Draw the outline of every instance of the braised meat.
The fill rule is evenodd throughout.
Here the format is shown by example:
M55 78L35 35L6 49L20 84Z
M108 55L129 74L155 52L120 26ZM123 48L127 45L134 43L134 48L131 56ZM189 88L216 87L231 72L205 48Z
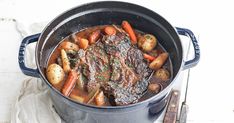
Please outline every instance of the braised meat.
M132 46L128 36L124 33L118 33L115 35L108 35L103 37L101 41L98 42L94 45L90 46L87 50L84 63L86 67L85 68L86 73L84 73L88 79L87 88L88 92L94 89L97 85L101 85L103 89L105 94L109 97L110 96L114 96L114 101L116 105L124 105L132 103L137 102L147 88L148 84L146 80L151 72L146 61L145 62L141 51L138 49Z
M98 42L94 45L90 46L85 55L84 62L85 63L83 63L85 67L83 67L83 71L85 71L85 74L84 74L87 78L88 79L87 88L88 92L89 92L95 88L98 84L101 85L103 85L105 82L109 81L110 75L109 63L109 59L107 54L104 49L104 46L102 42Z

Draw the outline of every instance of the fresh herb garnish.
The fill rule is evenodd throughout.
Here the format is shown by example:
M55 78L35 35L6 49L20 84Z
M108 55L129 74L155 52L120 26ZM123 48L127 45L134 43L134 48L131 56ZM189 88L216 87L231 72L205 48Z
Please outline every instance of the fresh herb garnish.
M102 81L106 80L105 79L105 77L100 75L97 75L97 78Z
M127 61L126 63L128 67L133 68L134 67L132 63L131 65L131 63Z
M119 65L120 65L120 61L116 59L114 59L114 64Z
M78 59L76 58L71 58L69 59L70 65L73 69L76 65L78 61Z
M109 70L109 66L106 64L105 63L103 70L104 71L105 71Z

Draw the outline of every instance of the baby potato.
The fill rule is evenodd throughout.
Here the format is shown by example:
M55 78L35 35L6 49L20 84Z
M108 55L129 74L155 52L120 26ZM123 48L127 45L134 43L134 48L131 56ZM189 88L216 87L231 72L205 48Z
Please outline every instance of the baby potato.
M61 82L62 81L63 81L65 74L62 68L62 67L57 64L53 63L55 64L50 64L46 71L47 78L51 84L55 85Z
M154 49L157 43L157 39L155 38L156 37L150 34L145 34L142 39L141 37L138 44L138 46L141 45L140 47L146 52L149 52Z
M149 68L154 69L152 70L157 70L163 66L163 65L166 61L169 55L167 54L169 53L161 53L163 54L159 54L159 56L150 63Z
M59 46L59 49L69 50L73 50L78 51L79 49L78 45L74 43L67 41L62 42Z
M160 79L164 81L168 80L170 78L170 74L168 70L161 68L162 69L158 69L155 74L155 77Z
M150 83L148 87L148 90L152 92L156 93L160 92L161 88L159 84L155 83Z

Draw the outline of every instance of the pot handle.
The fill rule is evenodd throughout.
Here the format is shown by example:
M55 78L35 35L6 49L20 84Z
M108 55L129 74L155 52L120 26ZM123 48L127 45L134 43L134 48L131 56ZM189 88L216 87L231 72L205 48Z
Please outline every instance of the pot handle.
M194 54L195 52L194 57L192 60L186 61L185 62L183 68L183 70L191 68L197 65L200 59L200 49L196 38L192 31L188 29L176 27L176 29L178 33L178 34L186 36L190 38L192 42L194 49Z
M21 71L26 75L34 77L39 77L37 78L41 77L38 75L40 75L38 69L34 69L26 67L25 62L25 54L26 46L31 43L36 42L38 41L40 34L41 33L33 35L32 35L25 38L23 40L21 43L18 56L18 61Z

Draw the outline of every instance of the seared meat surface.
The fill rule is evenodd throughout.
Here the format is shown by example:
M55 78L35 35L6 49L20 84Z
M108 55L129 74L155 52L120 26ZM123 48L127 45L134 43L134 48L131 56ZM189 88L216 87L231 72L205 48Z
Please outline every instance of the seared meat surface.
M89 48L86 52L84 60L85 67L83 71L85 71L84 75L88 78L87 86L87 90L90 91L96 87L97 85L101 85L101 87L104 91L105 95L108 97L114 97L114 103L117 105L125 105L137 102L142 96L147 89L148 83L146 80L152 72L148 67L148 63L144 60L142 52L137 48L132 45L128 36L124 33L118 33L115 35L108 36L104 36L101 40L95 44L89 47Z
M108 81L109 81L110 75L109 63L109 59L107 54L104 49L104 46L102 42L98 42L94 45L90 46L86 53L84 60L85 67L83 71L85 71L87 72L83 75L86 75L87 79L89 80L87 84L87 88L88 92L89 92L94 89L99 84L101 85Z

